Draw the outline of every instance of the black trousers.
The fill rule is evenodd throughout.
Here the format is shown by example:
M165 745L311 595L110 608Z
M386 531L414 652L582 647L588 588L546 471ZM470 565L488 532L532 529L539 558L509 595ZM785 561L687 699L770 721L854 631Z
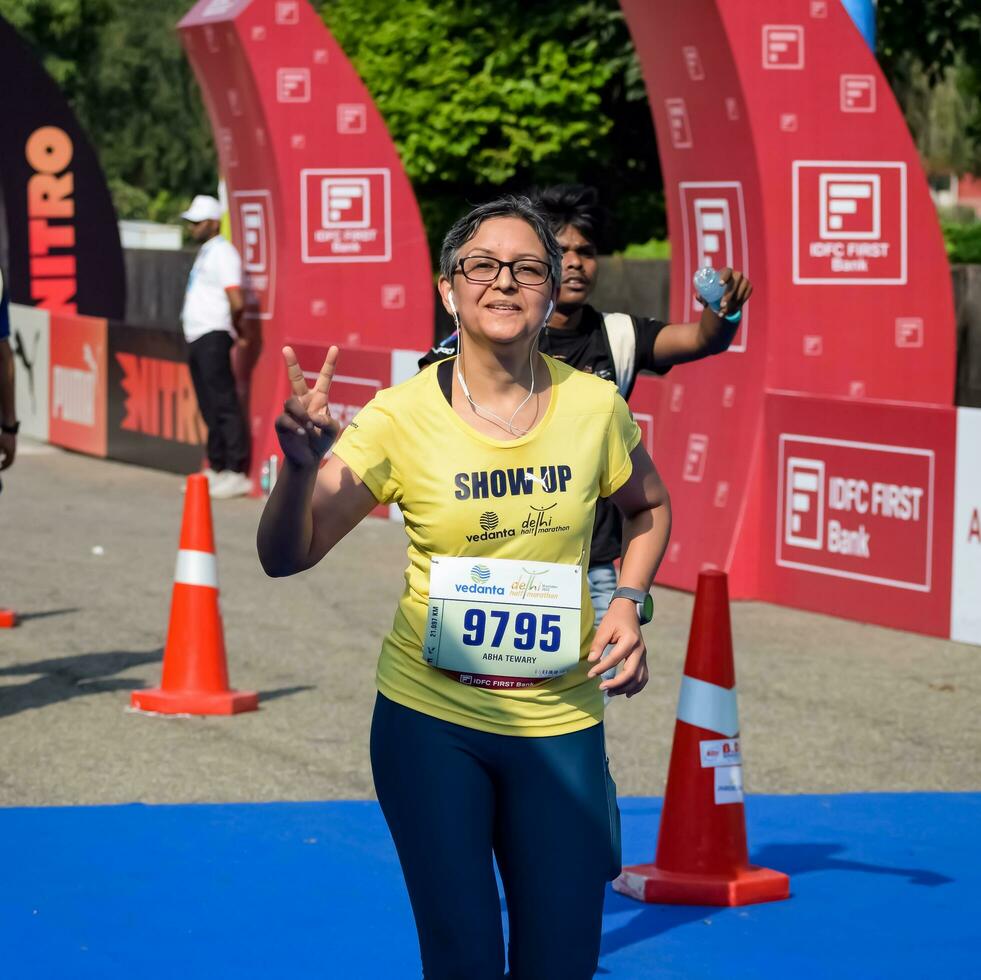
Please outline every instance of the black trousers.
M492 860L496 857L505 893L509 923L508 963L512 980L590 980L596 971L600 949L605 884L621 870L619 819L615 788L606 765L603 724L562 736L528 737L491 734L449 723L397 704L378 693L371 728L371 760L375 790L398 852L417 927L425 980L502 980L505 958L501 908Z
M189 367L200 410L208 430L207 451L210 467L219 472L228 469L238 472L246 472L250 447L247 427L236 392L230 359L232 337L225 331L211 331L189 344Z

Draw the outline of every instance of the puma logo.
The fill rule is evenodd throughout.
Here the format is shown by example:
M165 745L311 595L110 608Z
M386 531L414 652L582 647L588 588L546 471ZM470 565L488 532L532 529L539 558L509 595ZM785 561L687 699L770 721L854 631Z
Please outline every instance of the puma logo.
M36 361L38 347L40 340L40 333L34 334L34 339L32 355L29 360L21 331L16 329L14 339L14 354L22 363L28 379L28 388L31 400L32 414L36 412L36 403L34 369Z

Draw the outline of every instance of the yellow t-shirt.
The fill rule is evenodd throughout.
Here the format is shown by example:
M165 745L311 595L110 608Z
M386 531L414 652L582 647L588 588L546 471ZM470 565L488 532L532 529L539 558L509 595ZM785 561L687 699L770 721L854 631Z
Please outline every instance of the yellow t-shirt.
M439 386L436 364L398 386L379 392L345 430L333 451L360 477L380 503L396 503L402 512L409 541L405 586L392 628L384 640L377 672L378 690L393 701L437 718L479 730L508 735L541 736L564 734L589 727L602 720L603 702L597 679L586 678L594 617L586 576L597 495L608 496L624 485L633 470L629 455L642 436L614 385L545 356L553 384L548 411L529 434L509 442L479 434L454 412ZM515 559L581 565L582 571L580 662L570 671L530 687L502 690L470 687L423 661L422 642L428 610L430 557L434 555Z

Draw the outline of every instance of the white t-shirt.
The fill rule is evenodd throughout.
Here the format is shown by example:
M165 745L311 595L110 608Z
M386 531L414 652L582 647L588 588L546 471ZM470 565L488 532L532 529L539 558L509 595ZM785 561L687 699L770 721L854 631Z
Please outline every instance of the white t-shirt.
M220 234L206 241L199 251L189 276L181 318L186 341L191 342L212 331L223 331L234 335L230 306L226 290L233 287L242 287L242 265L240 256L235 247Z

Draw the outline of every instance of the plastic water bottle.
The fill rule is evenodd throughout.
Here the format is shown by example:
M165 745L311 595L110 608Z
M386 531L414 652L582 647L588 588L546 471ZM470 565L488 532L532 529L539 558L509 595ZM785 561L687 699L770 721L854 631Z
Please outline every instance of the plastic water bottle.
M718 272L713 267L703 267L696 272L693 278L693 282L695 289L698 294L714 312L719 313L721 301L725 293L726 285L720 279Z
M278 466L278 458L274 453L263 462L260 473L260 487L264 496L268 496L271 492L276 483Z

